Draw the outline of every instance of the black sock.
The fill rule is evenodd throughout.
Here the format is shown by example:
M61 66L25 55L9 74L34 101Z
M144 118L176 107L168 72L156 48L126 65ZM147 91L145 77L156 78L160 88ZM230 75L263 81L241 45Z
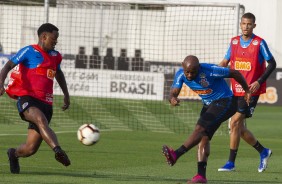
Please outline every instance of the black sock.
M234 149L230 149L229 161L233 162L234 164L235 162L235 160L237 155L238 149L232 150Z
M207 162L198 162L198 174L206 178L206 170Z
M175 153L178 159L181 155L182 155L187 152L187 148L183 145L180 147L176 150L175 149Z
M259 142L258 140L255 145L253 146L260 154L264 149L264 148Z
M60 146L55 146L53 149L53 150L56 154L57 152L62 150Z

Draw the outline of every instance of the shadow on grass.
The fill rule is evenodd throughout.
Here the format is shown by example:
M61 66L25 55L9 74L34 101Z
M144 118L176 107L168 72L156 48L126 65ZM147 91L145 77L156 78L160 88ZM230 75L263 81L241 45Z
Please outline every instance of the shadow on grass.
M92 178L101 179L105 179L117 181L132 181L132 182L136 181L153 182L171 182L174 184L182 184L187 182L187 179L179 178L171 178L158 176L140 175L121 174L105 173L100 173L96 172L92 173L72 173L52 172L25 172L21 174L25 174L34 176L36 175L49 176L53 175L58 176L65 176L87 178L91 179ZM208 180L208 184L275 184L282 183L279 181L261 181L263 180L258 181L243 179L241 180L232 181L230 180Z

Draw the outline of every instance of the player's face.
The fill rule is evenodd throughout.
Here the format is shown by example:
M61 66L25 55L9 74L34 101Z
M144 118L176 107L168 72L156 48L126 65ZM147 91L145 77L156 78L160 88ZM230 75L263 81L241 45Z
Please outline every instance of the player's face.
M243 36L248 37L250 37L252 35L253 31L253 30L256 26L256 25L253 20L254 19L242 18L241 21L240 25Z
M198 73L198 67L194 66L185 66L183 65L184 74L186 78L190 81L195 79Z
M58 40L59 35L58 31L53 31L52 33L46 32L44 36L43 37L43 42L44 50L48 51L50 50L54 50L57 43L57 38Z

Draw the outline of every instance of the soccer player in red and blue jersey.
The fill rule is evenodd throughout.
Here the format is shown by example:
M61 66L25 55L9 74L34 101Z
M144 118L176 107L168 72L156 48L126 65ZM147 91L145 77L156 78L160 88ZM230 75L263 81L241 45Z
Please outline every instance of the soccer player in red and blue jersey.
M229 159L225 165L217 170L220 171L235 171L235 161L240 141L240 137L246 141L250 145L254 147L260 154L260 163L258 168L258 172L262 172L266 169L268 160L273 152L269 149L264 147L245 126L245 119L251 117L257 104L260 94L266 93L266 81L269 76L276 68L276 62L269 49L265 40L254 34L252 30L256 27L255 20L255 16L251 13L246 13L242 16L240 25L243 35L232 38L227 52L224 58L219 65L220 66L227 67L230 62L230 68L238 71L243 75L247 82L252 95L251 103L247 105L243 98L245 92L237 81L231 80L232 89L234 94L237 98L238 103L238 107L237 111L230 121L230 152ZM266 62L267 61L268 65L266 68Z
M53 82L55 77L64 94L64 103L62 110L68 109L70 104L70 99L68 90L64 75L60 67L62 57L60 53L54 49L59 35L57 27L49 23L41 25L38 29L38 44L27 46L23 48L16 54L5 64L0 73L0 95L3 95L5 91L4 86L4 81L6 78L9 71L14 69L10 77L9 83L6 89L6 93L12 98L17 99L17 108L22 119L29 122L28 131L26 142L15 148L10 148L7 153L10 161L10 172L17 174L20 172L19 157L28 157L36 153L40 146L43 140L52 148L55 153L55 159L66 166L70 165L70 161L67 155L61 148L59 144L55 133L49 126L53 112Z
M210 146L209 142L212 138L214 134L221 124L223 122L230 118L237 110L237 104L232 92L224 79L227 78L234 78L243 88L246 91L245 96L246 103L249 103L251 95L247 84L243 76L238 71L224 67L220 67L214 64L200 63L197 57L191 55L186 57L182 63L182 68L177 71L174 78L174 81L171 88L169 102L174 106L179 105L179 101L178 96L184 83L188 86L202 98L203 106L198 121L194 130L188 139L175 151L164 144L162 151L167 160L168 164L172 166L176 163L177 159L198 144L198 173L187 183L207 183L206 174L206 170L207 162L210 151Z

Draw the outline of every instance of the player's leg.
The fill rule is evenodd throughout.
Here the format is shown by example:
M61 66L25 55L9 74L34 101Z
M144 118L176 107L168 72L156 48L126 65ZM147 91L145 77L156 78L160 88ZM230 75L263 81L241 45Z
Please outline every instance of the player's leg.
M8 156L10 164L10 169L11 173L17 174L20 172L19 157L27 157L32 155L37 152L38 148L39 148L42 141L41 137L39 133L32 129L28 129L28 131L27 138L25 143L20 145L18 148L9 148L7 154L8 152Z
M207 136L204 136L198 146L198 173L190 180L186 183L205 183L207 182L206 173L206 169L207 165L208 157L210 153L210 145L209 141L213 136L213 135L219 127L221 124L223 122L230 118L236 111L236 100L232 98L232 101L226 99L222 101L221 100L211 104L211 108L209 108L206 112L201 115L200 122L204 123L206 128L206 132Z
M70 161L68 157L64 151L63 151L59 145L56 134L54 132L49 126L48 121L45 115L39 108L32 106L22 113L27 121L32 122L35 124L38 129L43 140L52 148L55 153L55 157L57 161L61 162L62 164L66 166L70 165Z
M241 131L241 130L244 125L244 123L245 115L239 112L237 112L231 117L230 124L230 149L229 158L225 165L217 170L220 171L234 171L235 169L235 161L237 154L240 141Z
M49 127L48 122L44 114L41 110L36 107L32 106L33 107L29 107L23 114L26 120L35 124L38 128L43 140L53 149L57 146L59 146L59 144L56 136L52 129Z
M176 162L176 160L188 151L199 143L204 135L205 135L205 128L197 124L194 130L190 136L184 143L184 144L174 151L173 149L165 145L163 146L162 151L163 155L166 157L168 165L173 166Z
M62 164L66 166L70 165L70 161L68 157L64 151L63 151L59 145L56 134L53 131L49 126L49 123L51 120L53 112L52 106L34 98L29 96L21 96L23 97L19 97L17 104L18 109L20 115L23 120L30 122L30 128L34 129L36 131L40 134L42 139L52 148L55 153L55 157L57 161L61 162Z
M209 153L210 155L210 144L208 136L204 136L201 141L198 145L198 150L197 155L198 161L197 165L198 167L198 171L196 175L191 179L192 180L187 182L189 183L205 183L207 182L206 175L206 169Z
M250 145L256 149L260 155L260 163L258 168L258 172L262 172L267 168L268 162L269 159L272 154L272 150L269 149L264 147L255 137L250 130L248 130L246 126L242 126L244 127L241 127L241 138L245 141ZM246 113L246 118L250 118L253 115L255 107L256 107L259 96L253 96L251 101L247 112Z

